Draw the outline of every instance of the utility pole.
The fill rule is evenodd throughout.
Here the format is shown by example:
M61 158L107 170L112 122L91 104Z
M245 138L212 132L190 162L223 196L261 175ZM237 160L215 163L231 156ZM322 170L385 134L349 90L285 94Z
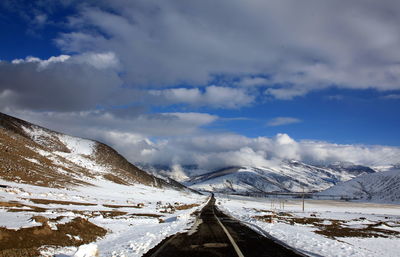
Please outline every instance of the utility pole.
M304 213L305 209L305 205L304 207L305 203L305 199L304 188L303 186L303 190L301 191L303 191L302 198L302 210Z

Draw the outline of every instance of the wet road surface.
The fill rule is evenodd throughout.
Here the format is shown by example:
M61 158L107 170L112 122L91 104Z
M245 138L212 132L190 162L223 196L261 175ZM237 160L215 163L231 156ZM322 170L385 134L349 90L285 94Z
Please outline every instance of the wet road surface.
M265 256L274 257L284 257L305 256L294 252L286 247L279 244L270 239L261 235L234 219L224 214L215 207L215 199L213 196L207 205L203 208L199 217L192 229L185 233L179 233L163 240L161 243L144 255L146 257L215 257L244 257L249 257L254 256L261 257Z

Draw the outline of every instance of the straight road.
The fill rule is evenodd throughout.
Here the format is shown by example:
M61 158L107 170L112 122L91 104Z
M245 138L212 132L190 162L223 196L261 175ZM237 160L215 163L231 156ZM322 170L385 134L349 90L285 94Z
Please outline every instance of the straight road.
M277 243L272 240L257 233L243 224L219 211L215 206L215 199L213 195L208 204L202 210L199 218L193 228L189 231L185 233L179 233L168 238L144 255L146 257L227 257L249 257L254 256L261 257L265 256L272 257L284 257L305 256L294 252L287 247Z

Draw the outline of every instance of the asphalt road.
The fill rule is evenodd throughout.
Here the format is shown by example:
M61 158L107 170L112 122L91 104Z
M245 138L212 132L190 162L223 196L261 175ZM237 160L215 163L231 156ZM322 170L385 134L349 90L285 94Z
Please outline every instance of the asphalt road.
M213 196L208 204L202 210L198 220L191 230L185 233L179 233L168 238L144 255L146 257L206 257L211 256L220 257L224 256L229 257L246 257L255 256L260 257L264 256L275 257L280 257L305 256L300 255L268 238L261 235L234 219L224 214L215 207L215 199Z

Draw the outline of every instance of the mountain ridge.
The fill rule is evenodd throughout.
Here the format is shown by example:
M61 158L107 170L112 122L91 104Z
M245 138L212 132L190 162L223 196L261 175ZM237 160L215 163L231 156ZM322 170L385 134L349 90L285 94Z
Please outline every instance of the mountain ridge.
M276 192L299 192L303 190L310 192L320 191L328 188L340 182L349 180L362 174L375 173L376 171L369 167L358 165L349 165L348 167L322 166L316 166L297 161L291 160L289 161L283 161L278 165L266 167L237 166L224 168L192 177L183 183L188 186L197 190L213 191L223 193L250 194Z

